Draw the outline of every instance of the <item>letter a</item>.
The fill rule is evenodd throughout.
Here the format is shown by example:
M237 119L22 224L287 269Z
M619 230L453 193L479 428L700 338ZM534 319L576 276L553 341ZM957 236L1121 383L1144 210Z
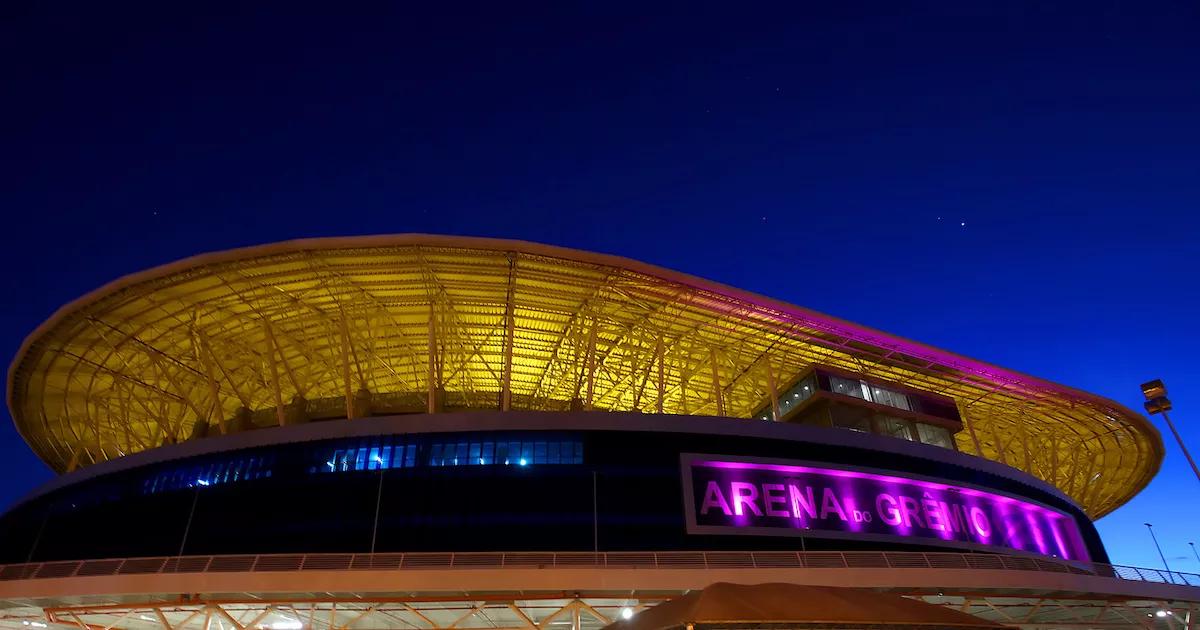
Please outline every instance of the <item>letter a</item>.
M710 508L719 507L723 513L727 516L731 515L731 510L729 505L722 493L718 485L715 481L708 481L706 487L705 494L701 508L701 515L707 514Z

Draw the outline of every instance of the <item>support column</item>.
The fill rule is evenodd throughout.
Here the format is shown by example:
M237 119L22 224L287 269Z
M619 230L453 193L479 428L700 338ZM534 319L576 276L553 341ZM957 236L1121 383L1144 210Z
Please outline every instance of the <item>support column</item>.
M437 384L435 380L437 353L437 345L435 315L435 306L431 300L429 311L428 331L427 388L427 413L432 414L437 411Z
M216 419L220 431L222 435L229 433L220 402L219 389L214 369L211 363L212 358L206 341L199 331L193 328L193 349L204 369L210 395L213 401L211 413Z
M350 353L349 349L350 343L350 337L346 317L343 310L340 317L341 340L341 355L343 371L343 380L345 395L345 403L347 419L354 419L356 411L354 401L354 391L351 376Z
M593 402L596 366L595 360L596 330L598 323L594 317L589 332L586 363L588 378L584 408L589 411L593 410Z
M511 389L512 359L515 327L514 316L515 270L516 261L515 256L511 253L507 255L509 267L508 284L506 299L505 318L504 359L502 381L501 410L508 411L511 407Z
M657 394L656 409L658 414L663 414L665 391L665 379L664 352L661 334L656 343L657 377Z
M780 421L780 408L776 383L769 355L764 357L764 364L766 369L767 379L771 409L771 416L773 421Z
M276 364L276 351L275 342L270 324L265 318L263 324L266 343L266 352L268 360L269 375L271 380L271 384L275 402L277 421L279 426L285 426L285 416L281 390L279 382L277 365Z
M719 372L717 354L715 350L711 350L710 355L711 373L713 393L716 404L717 412L717 416L726 416L722 390L719 377Z

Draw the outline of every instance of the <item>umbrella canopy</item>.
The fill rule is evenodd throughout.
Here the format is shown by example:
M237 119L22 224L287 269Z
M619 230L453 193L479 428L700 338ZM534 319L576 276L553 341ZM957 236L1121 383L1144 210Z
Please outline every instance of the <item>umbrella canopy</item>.
M715 583L702 590L694 591L641 612L630 619L611 624L604 630L664 630L692 625L698 627L777 627L931 628L999 628L1004 626L969 614L893 594L860 589L775 583L752 585Z

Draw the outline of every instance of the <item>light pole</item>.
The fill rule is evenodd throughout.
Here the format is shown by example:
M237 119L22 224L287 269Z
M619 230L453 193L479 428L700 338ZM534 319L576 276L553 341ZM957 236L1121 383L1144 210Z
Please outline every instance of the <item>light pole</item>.
M1169 576L1170 576L1171 571L1155 535L1152 528L1152 524L1148 523L1143 523L1148 529L1165 568Z
M1167 391L1164 383L1158 379L1141 384L1141 389L1146 401L1144 405L1147 412L1152 415L1161 413L1196 476L1200 481L1200 470L1190 454L1175 426L1167 413L1172 407L1170 400L1166 397Z

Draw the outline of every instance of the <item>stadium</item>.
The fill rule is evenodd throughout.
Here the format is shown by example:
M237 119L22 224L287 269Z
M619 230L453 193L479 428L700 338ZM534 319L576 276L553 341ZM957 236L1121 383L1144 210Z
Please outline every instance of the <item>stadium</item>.
M847 587L893 593L1007 625L1033 628L1187 626L1200 601L1200 575L1112 565L1092 522L1124 504L1151 481L1163 457L1162 439L1146 418L1109 400L751 293L623 258L516 241L421 235L298 240L195 257L119 279L63 307L27 338L9 370L8 404L20 436L58 476L0 515L0 627L245 628L593 629L619 623L649 606L721 582Z

